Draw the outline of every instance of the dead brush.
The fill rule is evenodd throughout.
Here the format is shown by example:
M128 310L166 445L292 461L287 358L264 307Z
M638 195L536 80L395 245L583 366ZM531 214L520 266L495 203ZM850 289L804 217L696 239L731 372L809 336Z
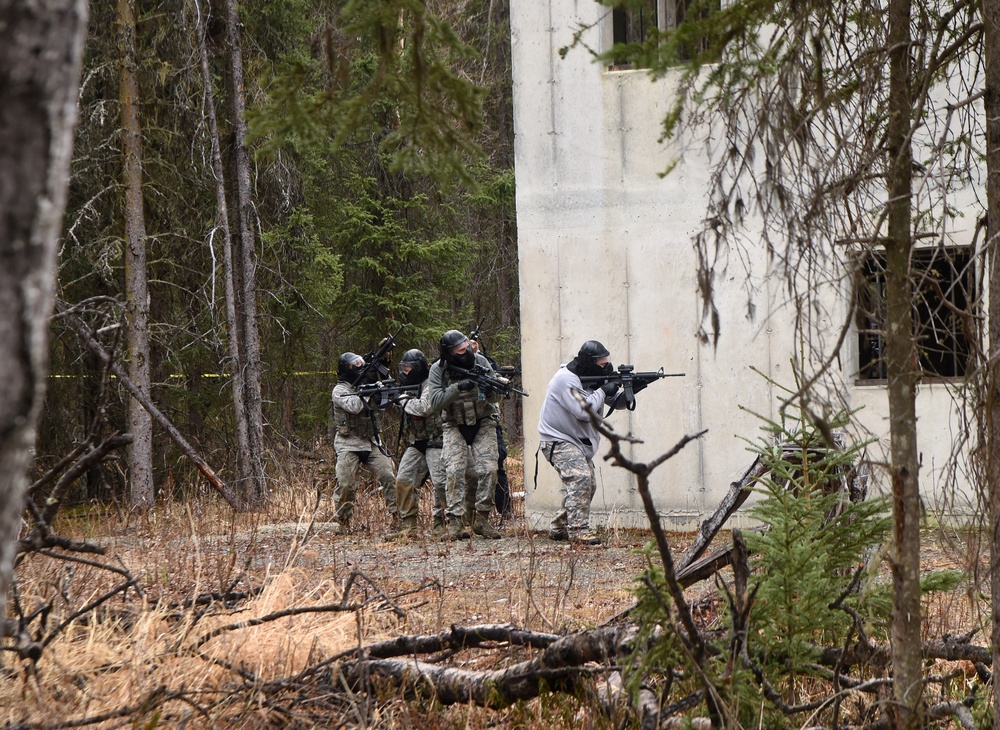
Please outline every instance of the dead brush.
M145 722L144 707L161 707L156 713L160 722L217 722L237 719L248 711L244 701L232 702L234 683L264 682L296 674L309 665L386 635L379 628L384 624L363 617L392 608L393 600L355 574L320 579L294 567L263 577L260 590L243 593L245 600L202 600L216 592L204 590L217 579L210 568L213 538L208 527L229 526L213 521L204 525L205 511L166 509L129 540L119 534L116 547L139 563L148 589L141 598L127 592L73 618L81 605L99 600L110 579L95 567L66 564L34 554L19 567L18 600L24 606L48 605L45 627L70 619L65 629L53 637L35 661L6 661L0 667L7 680L0 684L0 719L11 725L60 722L68 718L130 717L133 722ZM214 536L227 552L235 529ZM160 526L154 550L153 524Z
M310 588L302 575L293 570L274 577L259 596L235 611L207 612L195 606L181 613L169 606L139 609L127 623L106 613L77 624L50 645L31 671L24 671L0 684L0 707L7 708L0 717L9 724L55 721L69 717L97 717L131 708L130 717L142 720L142 705L164 687L185 701L164 707L164 717L180 720L193 713L213 722L237 718L244 709L227 703L234 682L262 682L294 674L316 661L348 650L359 643L357 610L342 602L343 586L327 580ZM280 617L293 608L328 607L324 610Z

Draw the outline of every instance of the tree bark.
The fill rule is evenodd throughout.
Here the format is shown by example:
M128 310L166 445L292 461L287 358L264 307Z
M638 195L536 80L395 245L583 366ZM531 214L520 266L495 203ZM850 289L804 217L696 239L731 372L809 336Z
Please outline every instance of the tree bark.
M636 632L634 625L599 629L568 635L553 642L534 658L500 670L486 671L465 670L446 665L425 663L415 659L363 659L344 663L341 670L348 685L361 688L374 674L399 682L407 693L433 697L443 704L472 704L500 709L517 701L535 698L545 689L571 689L581 676L581 668L588 663L610 664L631 651Z
M212 166L216 188L217 226L222 242L225 298L229 361L227 367L231 374L237 454L237 479L239 484L253 484L254 473L250 466L255 460L250 444L246 404L245 372L241 351L242 330L237 314L237 294L235 284L232 242L224 170L214 97L213 86L205 37L206 29L200 6L196 0L198 11L198 38L205 95L205 105L210 137Z
M918 458L916 436L915 394L918 362L915 350L909 265L912 242L911 231L912 155L911 129L912 99L910 59L910 0L890 0L888 21L890 50L888 144L888 239L886 246L886 357L890 419L891 460L890 471L893 500L894 537L892 555L893 594L892 648L896 728L923 728L920 580L919 507Z
M118 0L120 31L120 59L119 97L121 109L123 170L125 197L125 274L128 365L129 378L147 400L151 399L148 326L149 306L147 271L147 241L144 209L141 128L139 118L139 90L136 72L136 33L133 0ZM152 418L136 397L130 397L128 419L132 442L128 449L128 457L131 501L133 508L148 509L155 504L152 474Z
M986 484L984 489L987 502L990 533L990 589L992 597L1000 596L1000 396L1000 280L1000 254L997 247L997 236L1000 231L1000 0L981 0L984 25L983 51L985 70L984 106L987 147L986 154L987 238L986 247L989 269L988 356L984 378L985 391L982 396L983 417L987 427L984 436L986 451ZM1000 601L994 600L992 604L992 672L994 677L1000 676ZM993 729L1000 730L1000 692L993 692Z
M50 0L46 3L0 0L0 137L0 357L0 497L0 625L2 629L6 598L36 425L43 399L48 355L48 320L53 304L56 245L66 201L82 52L87 20L87 4L82 0Z
M263 449L263 419L262 414L260 341L257 320L256 287L255 281L256 261L254 246L254 215L251 191L250 161L245 142L247 135L244 80L238 0L226 0L225 7L226 42L228 54L227 74L232 130L232 159L236 205L232 212L236 223L231 227L234 259L233 271L237 305L237 315L241 324L240 348L244 382L244 402L246 413L249 462L241 471L247 474L247 482L240 485L240 491L249 505L259 504L264 496Z
M69 322L84 344L96 354L113 375L117 377L132 397L141 403L151 416L206 478L212 487L218 491L235 510L241 506L239 501L205 461L193 448L176 428L155 406L152 402L146 399L131 381L127 374L113 361L112 357L91 334L85 325L70 318Z

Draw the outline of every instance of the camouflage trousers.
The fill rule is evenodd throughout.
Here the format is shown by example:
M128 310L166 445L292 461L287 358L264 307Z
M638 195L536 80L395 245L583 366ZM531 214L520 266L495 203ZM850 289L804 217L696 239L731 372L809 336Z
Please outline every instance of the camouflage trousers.
M334 493L337 518L340 522L349 522L352 517L356 495L357 475L358 467L363 464L372 471L378 482L378 488L385 500L388 513L393 517L399 517L396 501L395 476L391 459L376 448L370 451L355 451L337 448L337 458L336 471L337 483Z
M433 517L436 524L444 524L446 504L446 479L444 465L442 458L442 448L428 447L424 453L414 446L409 446L404 452L399 462L395 484L396 498L400 516L404 520L417 517L419 510L419 498L418 491L429 475L432 484L433 502Z
M571 443L562 441L548 442L542 441L539 447L546 458L557 471L561 480L562 507L551 523L552 531L567 531L571 534L587 531L589 527L590 508L596 489L595 467L592 460L586 457L579 447Z
M473 506L476 513L488 514L493 510L498 461L498 450L495 423L493 419L483 419L471 445L467 443L463 434L454 423L446 422L443 428L443 458L446 476L446 511L449 519L460 524L471 522L475 515L469 513L469 506ZM475 476L474 480L466 476L467 469Z

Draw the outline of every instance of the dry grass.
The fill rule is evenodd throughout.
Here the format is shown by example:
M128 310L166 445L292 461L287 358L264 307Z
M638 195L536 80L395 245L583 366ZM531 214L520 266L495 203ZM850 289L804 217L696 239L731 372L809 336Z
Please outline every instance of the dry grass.
M45 649L37 664L13 661L11 653L0 654L0 722L33 727L107 715L96 727L213 727L313 727L316 716L292 703L280 707L253 687L290 676L349 649L403 633L433 633L457 624L512 622L528 630L559 631L597 625L631 604L630 584L644 563L634 551L646 537L618 529L601 548L577 548L551 542L524 530L522 504L514 521L503 526L508 540L443 543L430 538L406 544L384 542L388 522L380 496L367 484L360 492L352 536L334 537L327 528L333 514L332 496L317 463L286 466L263 513L234 514L212 494L187 502L163 503L147 515L122 515L98 506L62 517L56 529L61 535L105 545L104 563L127 567L143 591L120 594L69 624ZM549 696L499 712L398 699L388 689L379 708L338 704L337 717L344 722L389 727L605 727L608 723L574 698ZM18 599L25 613L49 605L43 636L77 610L123 582L122 576L96 567L32 555L17 569ZM958 633L982 620L978 596L945 594L927 603L927 634ZM358 606L355 610L306 613L225 631L200 645L199 638L238 622L250 623L289 608L336 606L344 599L345 585L354 580L346 601ZM933 540L931 567L968 567L961 550ZM248 593L244 600L193 605L198 596L230 592ZM520 655L455 657L471 669ZM522 491L521 461L509 460L513 491ZM421 523L430 523L428 493L423 492ZM675 535L675 549L683 552L691 536Z
M165 502L146 515L121 514L98 506L62 516L55 528L60 535L105 546L104 564L125 567L137 581L143 595L130 589L69 624L46 647L37 663L13 661L13 654L0 654L0 723L29 725L107 716L97 727L141 726L155 719L162 726L310 726L312 722L287 716L247 689L252 684L288 677L351 648L403 633L431 633L459 624L514 622L524 628L548 631L587 626L614 615L631 602L628 586L642 561L631 553L641 536L621 536L600 551L551 543L523 530L523 504L517 503L515 519L502 526L509 539L445 543L429 538L410 544L388 543L382 538L389 526L381 498L368 482L360 491L351 536L334 536L328 528L333 515L332 492L317 464L290 466L274 486L266 511L236 515L211 493L187 502ZM76 611L126 581L121 575L94 566L67 562L36 554L28 557L17 569L19 603L26 613L50 605L43 635ZM499 713L465 707L435 708L419 703L389 701L375 713L378 725L403 727L426 726L430 715L443 726L485 726L493 723L532 724L534 714L568 702L577 710L576 701L548 699ZM334 606L344 601L359 606L354 610L307 613L226 631L202 644L201 637L238 622L250 623L289 608ZM196 605L197 597L230 592L251 594L245 600ZM459 657L470 669L498 661L497 657ZM430 525L429 498L422 492L422 524ZM511 478L519 492L520 468L512 458ZM354 581L345 599L345 584Z

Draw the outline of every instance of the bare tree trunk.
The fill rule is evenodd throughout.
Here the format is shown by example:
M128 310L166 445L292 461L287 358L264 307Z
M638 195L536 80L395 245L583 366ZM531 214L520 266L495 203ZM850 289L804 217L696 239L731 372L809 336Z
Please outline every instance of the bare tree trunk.
M893 585L892 641L894 692L897 716L896 728L922 728L922 674L920 580L919 488L915 406L917 363L914 339L909 263L912 245L911 226L912 165L911 128L912 101L910 59L910 0L889 0L890 66L888 140L888 240L886 246L886 358L890 415L891 473L894 519L894 535L892 561Z
M235 510L240 507L239 501L205 461L191 446L183 436L163 414L141 393L128 376L114 361L112 357L91 334L83 323L70 318L69 322L84 344L99 357L101 361L129 392L149 413L167 434L208 480L212 487L217 490Z
M241 351L242 330L237 314L233 253L223 164L209 60L205 38L205 25L198 0L195 0L198 20L197 29L205 93L205 103L211 143L212 168L216 183L217 225L222 241L229 362L228 367L231 373L237 452L237 478L239 485L253 484L254 473L250 466L256 461L249 442L249 429L245 404L245 372Z
M250 462L247 466L248 481L241 486L241 492L248 504L259 504L264 497L262 400L260 383L261 373L260 344L257 322L256 287L255 281L256 259L254 247L254 214L251 193L250 161L245 142L247 132L245 114L245 96L240 23L237 0L226 0L226 35L229 59L227 71L233 132L232 147L233 173L235 180L236 205L233 211L236 224L232 229L234 261L233 270L237 304L237 314L241 323L242 337L239 342L244 372L244 394Z
M148 400L151 394L148 327L149 305L147 270L147 247L142 184L142 147L138 105L139 88L136 73L136 33L133 0L118 0L121 62L119 92L121 108L123 171L125 194L125 271L128 371L130 379ZM135 397L129 397L129 429L133 438L128 450L130 490L132 507L147 510L155 504L152 474L152 418Z
M985 495L987 499L990 531L990 588L992 597L1000 596L1000 351L1000 253L997 246L997 236L1000 231L1000 0L981 0L984 28L983 52L985 65L985 91L984 104L987 145L986 159L987 173L987 252L989 263L988 359L983 398L984 414L987 429L984 435L987 452ZM994 677L1000 676L1000 601L994 600L992 604L992 669ZM1000 692L993 691L993 728L1000 730Z
M80 70L88 7L83 0L50 0L46 3L0 0L0 191L0 374L0 516L0 630L4 622L6 596L17 537L35 428L43 400L48 354L48 320L53 304L56 246L66 200Z

